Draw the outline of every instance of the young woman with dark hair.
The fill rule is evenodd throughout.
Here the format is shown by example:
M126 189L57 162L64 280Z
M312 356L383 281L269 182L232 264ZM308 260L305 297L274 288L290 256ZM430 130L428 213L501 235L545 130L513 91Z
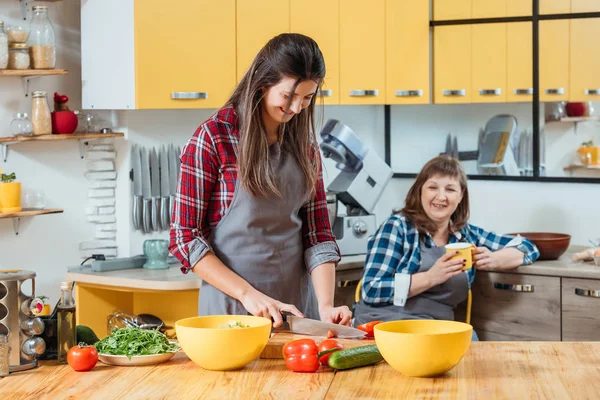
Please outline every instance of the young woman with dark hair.
M316 94L325 76L325 64L317 43L308 37L298 34L281 34L268 42L259 52L225 106L201 125L182 151L180 177L172 218L169 250L181 261L184 274L192 271L202 279L199 310L201 315L228 314L250 314L272 318L276 327L282 324L282 312L348 325L352 314L346 306L334 307L335 265L341 258L330 227L321 172L321 161L315 134L314 114Z

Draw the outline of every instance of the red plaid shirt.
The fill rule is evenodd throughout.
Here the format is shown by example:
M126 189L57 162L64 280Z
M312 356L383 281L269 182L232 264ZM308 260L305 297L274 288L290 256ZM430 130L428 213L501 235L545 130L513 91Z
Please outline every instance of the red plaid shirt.
M237 177L237 158L239 139L237 115L233 107L225 107L216 113L199 127L183 149L181 156L181 166L177 192L173 208L169 250L182 264L182 273L189 273L195 261L199 260L210 248L208 237L227 211L233 198ZM301 209L303 243L306 256L306 250L319 244L330 242L329 250L334 249L336 261L340 259L339 251L329 223L323 180L320 171L315 197L304 205Z

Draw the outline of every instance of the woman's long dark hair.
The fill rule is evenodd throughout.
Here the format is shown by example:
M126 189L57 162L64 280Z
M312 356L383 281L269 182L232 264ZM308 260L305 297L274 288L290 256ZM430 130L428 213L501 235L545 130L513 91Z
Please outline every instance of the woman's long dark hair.
M290 92L294 93L299 83L308 80L313 80L321 87L326 70L322 54L315 40L300 34L282 34L273 38L260 50L227 103L235 108L238 115L239 123L240 143L238 157L238 173L241 184L256 197L266 197L271 194L281 196L275 181L269 170L269 147L261 114L262 110L261 103L267 89L277 84L286 76L297 80ZM294 155L300 167L307 190L314 196L320 163L320 157L315 136L314 111L317 96L313 96L308 107L299 114L294 116L289 122L280 124L278 135L283 149ZM293 96L291 96L286 109L289 109Z

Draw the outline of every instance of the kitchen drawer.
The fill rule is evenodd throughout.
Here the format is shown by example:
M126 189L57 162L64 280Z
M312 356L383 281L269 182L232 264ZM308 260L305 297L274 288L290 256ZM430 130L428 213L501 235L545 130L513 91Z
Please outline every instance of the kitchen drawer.
M600 280L566 278L562 278L562 339L565 341L600 341Z
M482 272L478 271L472 290L473 299L472 308L472 323L481 340L501 341L518 340L547 341L561 341L560 288L560 278L503 273Z

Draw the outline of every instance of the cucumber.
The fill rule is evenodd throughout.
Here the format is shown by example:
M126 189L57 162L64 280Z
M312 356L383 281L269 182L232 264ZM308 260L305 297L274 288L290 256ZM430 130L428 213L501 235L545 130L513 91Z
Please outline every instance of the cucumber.
M383 360L383 358L376 345L368 345L364 346L356 347L335 352L328 358L328 366L337 370L341 370L365 366L375 364Z

